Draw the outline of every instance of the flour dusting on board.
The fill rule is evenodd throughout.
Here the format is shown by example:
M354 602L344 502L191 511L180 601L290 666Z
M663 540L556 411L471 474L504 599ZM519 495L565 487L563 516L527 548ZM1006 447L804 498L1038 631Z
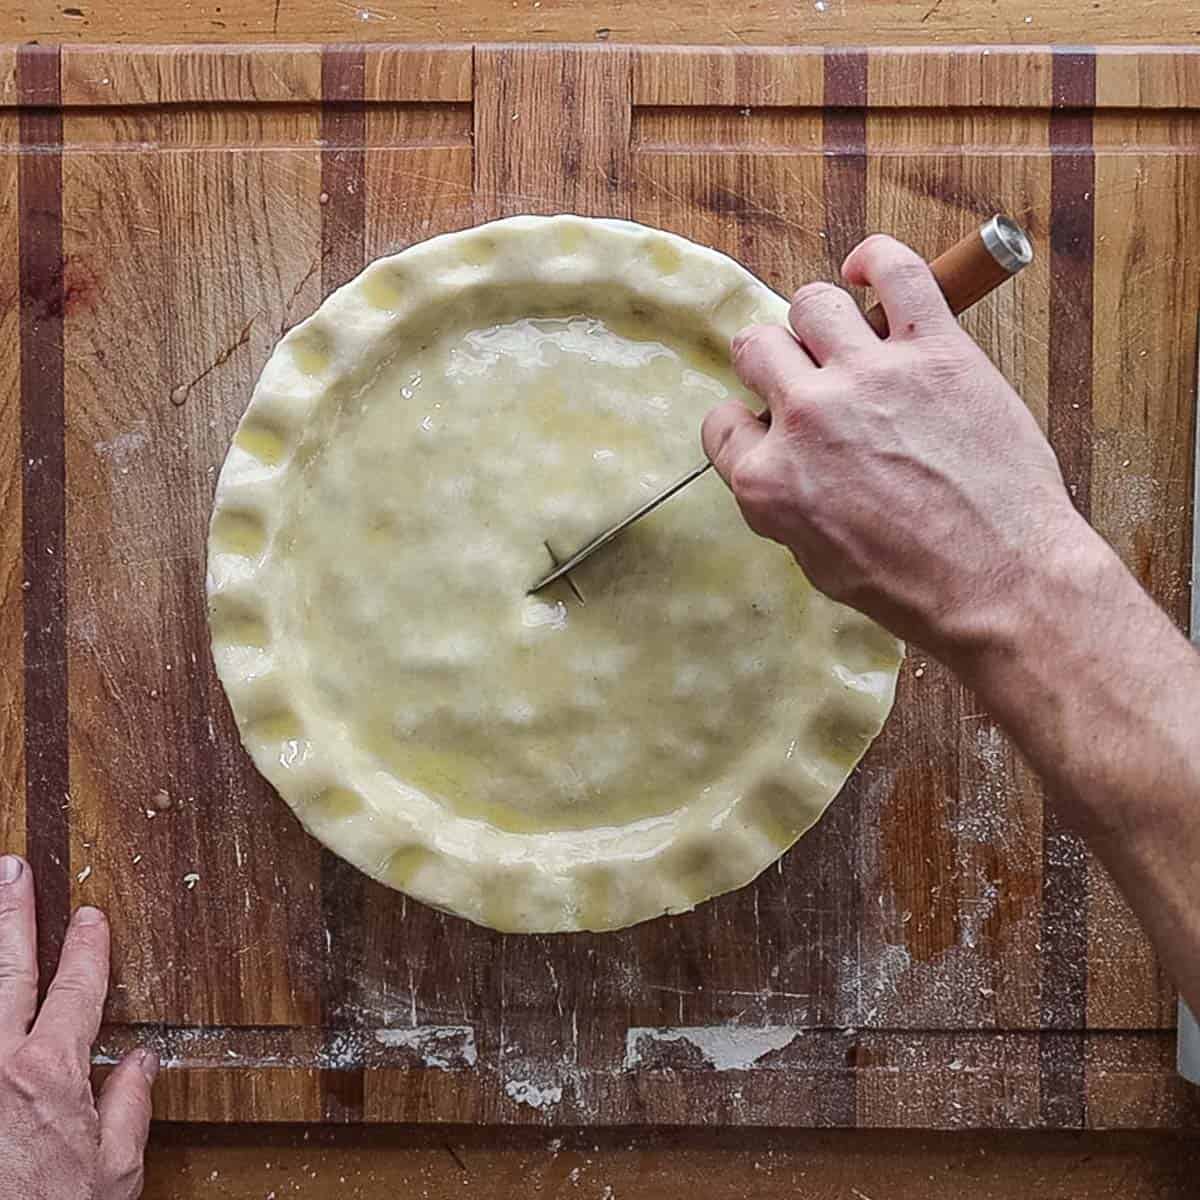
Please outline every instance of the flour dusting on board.
M130 463L149 443L149 434L144 428L140 429L135 428L116 435L111 440L99 440L94 443L94 450L100 457L108 460L119 468L127 468Z
M515 1102L539 1110L558 1104L562 1101L563 1089L558 1085L548 1085L542 1086L531 1080L508 1080L505 1085L505 1093Z
M331 1032L328 1044L318 1051L318 1061L322 1069L335 1070L355 1069L361 1066L363 1060L361 1035L354 1031L344 1030Z
M650 1056L652 1049L666 1043L686 1043L698 1051L705 1064L719 1071L750 1070L766 1055L790 1045L802 1031L793 1026L747 1027L731 1025L660 1029L633 1027L627 1031L623 1070L630 1070L644 1064Z
M150 1047L158 1053L164 1067L192 1069L235 1066L239 1068L311 1068L329 1070L356 1070L374 1068L412 1069L421 1066L446 1072L473 1069L478 1061L474 1028L467 1026L420 1026L399 1028L317 1030L261 1029L173 1029L156 1033L123 1031L113 1040L102 1039L93 1056L95 1065L113 1065L138 1044Z
M424 1066L445 1070L475 1066L478 1060L474 1028L466 1026L417 1026L411 1027L380 1029L375 1031L375 1040L384 1046L410 1049L419 1055Z
M913 963L910 953L904 945L884 942L873 954L860 956L848 953L841 961L839 1009L840 1019L850 1026L875 1026L882 1023L880 1019L881 1010L890 1012L899 996L900 982Z
M975 720L973 786L963 787L959 793L956 817L949 824L949 830L959 842L981 846L1001 846L1006 842L1015 807L1010 803L1013 784L1007 741L998 726L981 717Z

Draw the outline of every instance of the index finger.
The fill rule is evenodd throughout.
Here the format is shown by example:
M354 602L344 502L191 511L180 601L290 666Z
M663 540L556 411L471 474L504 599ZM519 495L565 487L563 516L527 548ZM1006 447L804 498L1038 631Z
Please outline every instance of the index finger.
M77 910L67 931L58 968L30 1036L52 1045L67 1056L80 1059L86 1068L90 1058L90 1049L98 1033L108 987L109 965L109 928L103 913L97 908L84 907Z
M899 338L921 333L953 321L948 304L928 264L912 249L889 236L878 234L868 238L852 250L843 264L842 273L845 280L852 285L873 287L888 319L890 336Z
M790 329L780 325L762 324L740 330L731 343L731 358L734 369L741 382L763 400L769 408L782 401L803 376L816 370L816 365Z

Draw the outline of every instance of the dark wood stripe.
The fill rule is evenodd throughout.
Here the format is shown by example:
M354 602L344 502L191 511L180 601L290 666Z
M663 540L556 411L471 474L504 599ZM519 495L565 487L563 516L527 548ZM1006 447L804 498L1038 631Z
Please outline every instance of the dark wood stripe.
M26 817L27 856L36 876L41 983L44 990L57 962L70 907L68 810L69 772L66 641L65 492L62 217L60 61L57 47L23 46L18 50L16 67L21 153L18 177L21 443L22 467Z
M1056 50L1053 65L1053 109L1050 120L1051 176L1050 269L1049 434L1077 508L1085 517L1089 515L1091 486L1094 213L1094 164L1092 122L1096 75L1094 54L1086 50ZM1042 1038L1040 1117L1052 1127L1082 1126L1086 1123L1085 1029L1087 1010L1087 886L1088 860L1082 840L1065 828L1053 808L1048 807L1044 819L1041 935L1042 957L1041 1024L1045 1030L1079 1031L1076 1037Z
M1095 97L1095 57L1089 52L1067 51L1055 53L1053 73L1053 110L1049 121L1052 158L1051 201L1051 296L1049 364L1052 402L1050 407L1049 432L1077 507L1086 517L1090 510L1092 431L1092 337L1093 331L1094 155L1092 145L1093 106Z
M327 47L322 56L321 175L321 281L324 296L353 278L364 266L366 191L365 163L366 107L364 103L365 55L358 47ZM358 981L364 977L366 877L327 849L321 854L321 903L325 953L321 984L321 1019L326 1030L355 1024ZM323 1120L339 1122L360 1122L364 1115L364 1074L360 1066L347 1069L323 1069L320 1077Z
M792 868L804 871L804 878L817 881L826 915L812 930L821 947L808 959L816 1022L857 1023L863 1014L845 1012L844 959L858 944L861 905L859 859L861 807L861 780L855 780L838 796L820 824L802 842L803 857ZM836 278L843 256L866 234L866 119L867 61L865 52L840 50L827 53L824 60L823 193L827 254L825 269L829 278ZM821 1125L850 1126L857 1124L857 1075L851 1047L840 1050L840 1060L823 1076L818 1121Z
M364 102L365 55L359 47L327 47L322 57L322 85L323 103L321 119L322 165L322 286L325 294L354 277L363 268L366 206L365 179L366 106Z
M868 57L864 50L834 50L826 53L824 60L823 144L825 159L823 195L829 264L835 278L844 257L866 234L866 185L867 181L866 120Z

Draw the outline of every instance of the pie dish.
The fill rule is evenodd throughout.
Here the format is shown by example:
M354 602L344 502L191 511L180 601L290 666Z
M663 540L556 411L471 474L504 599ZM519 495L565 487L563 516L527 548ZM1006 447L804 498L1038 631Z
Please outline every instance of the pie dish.
M376 879L440 908L504 931L609 930L690 907L754 879L818 819L882 725L891 705L902 647L875 623L815 591L783 548L753 536L712 471L557 584L534 596L526 591L553 564L699 460L699 420L712 404L741 395L727 361L730 335L750 322L786 321L787 303L730 258L679 237L632 223L565 216L517 217L434 238L374 263L280 341L263 370L219 475L209 536L208 593L214 660L251 758L315 838Z

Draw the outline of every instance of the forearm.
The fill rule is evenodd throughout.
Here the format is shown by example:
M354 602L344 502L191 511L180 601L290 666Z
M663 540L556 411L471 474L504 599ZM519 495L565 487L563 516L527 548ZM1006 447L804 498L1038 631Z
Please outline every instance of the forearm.
M988 617L992 631L947 658L999 719L1044 779L1053 802L1087 838L1148 930L1166 966L1193 1007L1200 1008L1200 686L1200 658L1104 543L1080 521L1055 551L1037 558Z
M827 285L808 285L795 294L789 314L790 329L761 325L741 332L732 345L738 375L771 409L769 426L736 401L710 412L703 431L706 452L732 491L751 529L789 546L816 587L943 657L980 695L1045 779L1054 802L1089 840L1144 923L1186 998L1200 1008L1200 659L1072 507L1053 451L1026 406L952 317L934 278L912 250L877 236L857 247L842 269L848 283L873 287L884 305L892 333L880 340L847 294Z

